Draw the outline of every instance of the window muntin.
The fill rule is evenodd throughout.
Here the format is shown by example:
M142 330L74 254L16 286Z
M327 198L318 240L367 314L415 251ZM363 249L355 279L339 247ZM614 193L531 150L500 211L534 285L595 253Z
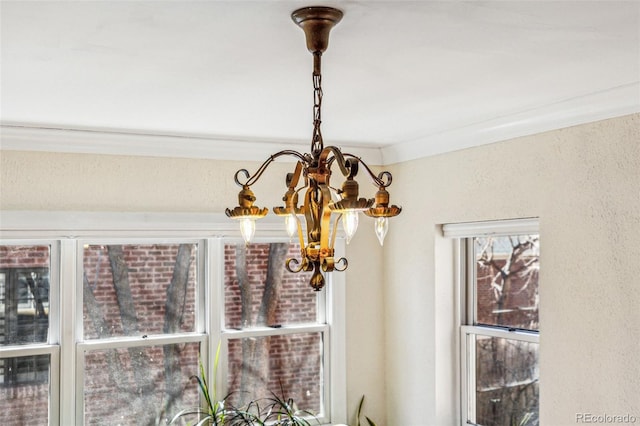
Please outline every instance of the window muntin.
M495 236L496 225L491 223L484 234L478 224L474 224L473 231L478 235L471 235L461 240L460 252L466 261L461 263L464 269L461 282L464 304L461 334L462 388L462 423L489 426L509 426L513 424L534 426L539 424L538 407L539 398L538 343L539 318L538 313L539 239L538 234L532 232L531 220L526 220L526 232L517 233L517 221L508 222L509 233L499 233ZM464 231L465 225L454 225L449 231Z

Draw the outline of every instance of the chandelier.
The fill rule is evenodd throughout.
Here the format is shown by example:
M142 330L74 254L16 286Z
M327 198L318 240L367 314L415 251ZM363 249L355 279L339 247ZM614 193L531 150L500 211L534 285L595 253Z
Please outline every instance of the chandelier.
M386 170L377 175L357 156L343 152L336 146L324 146L320 127L322 98L321 75L321 57L327 47L330 30L340 21L343 15L342 11L328 7L306 7L294 11L291 16L293 20L305 33L307 49L313 54L313 129L310 153L303 154L293 150L282 150L270 156L252 176L245 168L235 172L234 181L242 188L238 196L239 205L232 209L226 209L226 216L239 221L242 235L248 245L255 232L255 220L266 216L268 209L254 206L256 198L250 187L260 179L270 163L283 156L295 157L297 161L294 171L286 175L287 190L283 198L284 205L273 209L276 215L284 217L287 231L291 239L297 234L301 248L300 259L288 258L285 265L290 272L313 271L310 284L315 291L321 290L326 282L322 272L343 271L349 266L346 258L334 259L334 246L339 222L341 218L347 244L356 232L360 211L373 218L375 232L381 245L388 230L388 218L399 215L402 207L389 204L389 193L386 188L392 183L392 174ZM355 178L360 168L364 170L372 182L378 189L374 199L359 198L359 185ZM345 179L340 189L329 186L332 168L339 170ZM303 195L302 205L298 204L299 194Z

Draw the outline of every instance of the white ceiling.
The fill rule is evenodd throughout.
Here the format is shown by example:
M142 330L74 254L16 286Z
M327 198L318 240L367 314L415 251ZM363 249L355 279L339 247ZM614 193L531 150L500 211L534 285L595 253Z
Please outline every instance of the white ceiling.
M1 96L2 148L254 159L287 143L307 151L312 127L311 55L305 49L304 34L289 18L294 9L315 4L307 1L1 1ZM372 163L386 164L604 118L640 111L640 1L325 1L321 4L341 8L346 15L332 32L328 51L323 55L323 132L325 144L352 148L373 156Z

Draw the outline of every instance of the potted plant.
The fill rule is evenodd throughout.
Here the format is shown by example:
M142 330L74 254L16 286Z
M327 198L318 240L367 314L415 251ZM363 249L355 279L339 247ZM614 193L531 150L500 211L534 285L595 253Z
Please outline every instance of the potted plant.
M196 378L199 389L203 396L206 406L201 408L201 406L186 408L178 412L172 419L169 424L173 424L183 417L190 416L198 416L199 421L195 425L212 425L219 426L231 424L230 422L236 415L234 408L228 405L226 401L229 395L219 401L216 396L216 385L215 380L220 351L220 345L218 345L214 362L214 381L213 396L210 392L207 383L204 368L200 359L199 366L200 374L192 376L191 379Z
M315 420L316 424L320 424L311 412L298 409L293 399L285 397L282 385L280 396L271 391L271 397L260 400L252 400L241 407L235 407L228 402L229 394L219 401L216 397L216 386L214 381L213 394L211 394L207 383L203 364L199 362L200 375L191 376L197 380L197 384L205 402L205 407L194 407L183 409L175 415L169 424L173 424L183 417L190 416L197 416L198 420L196 426L212 425L217 426L264 426L268 424L276 426L311 426L309 419ZM214 380L216 376L220 350L219 344L214 361ZM261 407L260 402L265 403L265 409Z
M356 426L361 426L361 421L360 421L362 409L365 397L364 395L363 395L360 401L357 412L356 417ZM365 418L369 426L377 426L375 422L370 419L369 417L365 416Z

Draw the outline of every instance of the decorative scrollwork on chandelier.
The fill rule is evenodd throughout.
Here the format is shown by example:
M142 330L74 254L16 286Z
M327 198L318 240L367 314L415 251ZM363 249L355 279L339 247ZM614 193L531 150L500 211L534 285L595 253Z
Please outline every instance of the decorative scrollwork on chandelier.
M321 58L328 45L329 32L342 18L343 14L340 10L328 7L305 7L292 12L292 20L305 31L307 48L313 54L313 129L310 153L303 154L293 150L282 150L272 155L251 175L247 169L241 169L236 172L234 180L242 189L237 197L239 205L232 209L226 209L226 215L239 221L243 237L246 243L250 242L255 232L255 220L266 216L268 209L255 206L256 197L251 189L272 162L283 156L295 157L297 161L294 171L286 175L287 190L283 198L284 206L274 207L274 214L284 217L288 235L293 238L297 233L301 249L300 259L292 258L286 261L285 266L290 272L313 271L309 285L318 292L325 286L324 272L343 271L349 266L346 258L335 259L334 247L339 223L341 219L348 244L356 231L360 211L375 219L374 229L381 245L388 230L388 219L401 213L401 207L389 204L389 193L387 189L392 183L392 174L386 170L376 175L362 159L349 153L343 153L337 146L324 146L321 130L322 85L321 70ZM378 189L374 199L359 198L359 185L355 178L361 167ZM345 178L340 189L330 186L331 170L335 165ZM299 194L303 194L302 204L299 206Z

